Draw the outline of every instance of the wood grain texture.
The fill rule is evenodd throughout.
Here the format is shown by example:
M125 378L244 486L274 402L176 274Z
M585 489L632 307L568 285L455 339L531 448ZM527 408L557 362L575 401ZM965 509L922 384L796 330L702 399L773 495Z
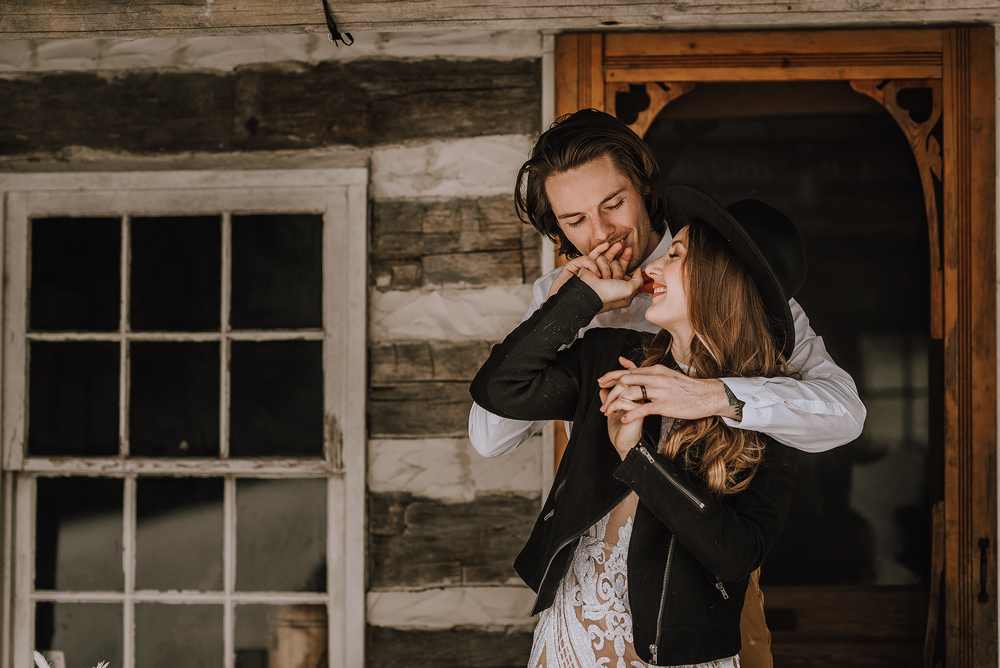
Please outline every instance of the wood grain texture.
M219 152L319 148L334 145L371 146L414 139L454 138L502 134L530 134L538 131L540 110L540 65L537 59L455 61L441 60L405 61L373 60L341 62L328 61L313 65L288 63L238 68L230 73L135 71L104 75L89 73L27 74L0 78L0 97L6 104L0 123L0 153L7 155L56 151L75 146L136 153L164 153L190 151Z
M996 418L996 348L995 187L994 34L992 30L958 28L946 30L944 94L944 271L945 431L945 664L960 668L997 664L996 553ZM987 539L985 580L981 571L980 539ZM985 587L986 599L981 601L979 594Z
M829 666L862 665L873 668L919 668L922 664L922 650L928 598L928 593L917 587L885 586L871 587L764 587L765 613L772 631L772 652L775 666L798 668Z
M369 383L373 386L382 386L402 382L431 381L470 381L489 355L492 343L486 341L415 341L411 342L372 343L369 348Z
M520 222L515 215L511 195L439 201L402 200L377 200L373 205L371 250L372 280L378 290L396 290L427 286L483 285L531 282L540 274L540 238L533 228Z
M794 0L748 4L738 0L694 0L679 5L668 0L613 2L606 0L549 0L543 3L496 0L442 0L432 3L421 0L341 0L330 3L341 32L459 29L599 29L614 26L649 26L683 28L843 25L860 22L868 24L987 23L997 18L997 6L989 0L887 0L860 5L855 0ZM157 4L121 5L110 0L8 0L0 20L0 37L27 38L79 36L123 36L138 37L204 34L231 35L283 32L327 32L321 5L309 0L287 0L283 2L223 0L165 0Z
M776 634L772 638L771 653L774 666L785 668L805 668L855 666L862 665L866 668L922 668L921 649L919 643L895 640L847 641L839 640L830 642L791 643ZM862 656L864 663L860 663Z
M468 434L468 416L473 402L468 390L468 381L456 382L430 382L404 383L388 386L372 386L369 390L368 414L369 434L372 437L416 436L464 436Z
M513 560L527 539L540 507L539 499L508 495L481 495L469 503L445 503L439 500L421 498L405 493L369 494L368 518L369 528L369 580L371 589L444 585L503 584L520 581L512 567Z
M666 36L647 33L633 34L634 40L619 34L608 34L605 39L605 78L610 82L670 81L675 82L861 79L906 78L940 78L942 61L940 31L922 30L821 31L698 34L682 33Z
M533 634L529 632L505 632L458 628L446 630L407 630L369 626L367 633L367 665L375 667L402 666L409 668L438 668L445 666L452 668L522 668L527 664L531 648Z

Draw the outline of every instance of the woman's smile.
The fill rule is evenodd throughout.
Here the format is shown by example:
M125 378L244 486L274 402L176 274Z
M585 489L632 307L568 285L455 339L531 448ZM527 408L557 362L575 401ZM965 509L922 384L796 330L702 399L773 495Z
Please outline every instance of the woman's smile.
M687 303L687 283L684 262L687 252L688 227L683 227L674 237L667 254L650 262L645 271L652 281L648 289L651 294L651 303L645 314L645 320L670 332L674 343L673 353L680 362L686 355L692 334Z

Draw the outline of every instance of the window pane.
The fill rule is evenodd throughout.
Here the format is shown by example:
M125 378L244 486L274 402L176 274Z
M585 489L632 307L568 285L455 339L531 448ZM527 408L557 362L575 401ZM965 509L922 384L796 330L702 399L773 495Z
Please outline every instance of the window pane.
M119 386L120 346L114 342L36 342L29 343L29 407L28 450L30 455L115 456L119 450Z
M232 231L232 290L230 323L233 329L306 328L322 328L322 251L323 221L321 215L272 215L233 216Z
M326 607L321 605L241 605L236 608L235 647L236 655L236 668L280 668L286 666L313 668L327 665L326 657L328 648Z
M322 341L238 342L231 344L231 360L230 455L235 456L323 456L324 435Z
M104 660L112 666L121 666L123 662L123 610L121 604L40 602L35 607L35 649L44 652L55 651L62 652L67 668L94 667Z
M192 331L210 331L220 329L221 289L221 218L217 216L134 218L131 225L130 314L131 330Z
M219 478L142 478L137 479L137 534L136 589L223 590L223 480Z
M115 331L119 330L121 293L120 277L121 223L118 218L43 218L31 222L31 276L29 330Z
M246 591L324 591L326 587L326 479L254 480L242 479L237 482L237 590Z
M38 478L37 483L35 590L123 591L122 561L123 501L124 486L122 479L70 477L66 478Z
M135 668L218 668L223 665L223 607L219 605L176 605L147 603L135 605L136 653Z
M220 364L218 343L133 342L130 346L130 375L129 432L130 454L134 456L202 456L217 457L219 453L219 388Z

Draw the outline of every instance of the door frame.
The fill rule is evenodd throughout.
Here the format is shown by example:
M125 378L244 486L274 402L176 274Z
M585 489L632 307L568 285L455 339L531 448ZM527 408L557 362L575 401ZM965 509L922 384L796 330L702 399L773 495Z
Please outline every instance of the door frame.
M641 135L661 108L699 82L849 80L877 95L889 81L922 80L940 91L941 145L926 132L921 139L909 136L904 119L893 113L914 147L921 167L935 172L942 193L926 195L932 262L931 303L932 337L944 340L944 585L945 665L951 668L997 665L997 328L996 217L994 28L990 27L959 27L942 29L779 31L716 33L576 33L556 36L556 117L587 107L614 113L615 95L630 85L646 85L652 103L633 125ZM920 149L928 154L921 165Z

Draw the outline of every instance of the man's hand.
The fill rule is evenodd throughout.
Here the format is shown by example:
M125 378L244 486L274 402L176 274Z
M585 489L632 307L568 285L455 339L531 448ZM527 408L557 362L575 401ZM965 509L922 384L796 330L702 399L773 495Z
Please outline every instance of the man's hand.
M640 422L645 416L653 414L681 419L697 419L714 415L741 420L740 406L731 406L724 382L718 379L700 379L690 377L661 365L638 368L623 356L620 361L625 368L605 374L598 381L602 391L602 411L608 415L609 411L622 410L626 411L622 418L623 423ZM644 387L648 403L636 404L637 400L642 401Z
M633 251L620 241L610 245L606 242L594 248L590 253L571 260L565 264L550 288L549 297L553 295L574 275L578 276L594 289L604 302L603 312L628 306L638 292L642 282L641 272L636 272L633 277L626 276L624 268L628 266Z

